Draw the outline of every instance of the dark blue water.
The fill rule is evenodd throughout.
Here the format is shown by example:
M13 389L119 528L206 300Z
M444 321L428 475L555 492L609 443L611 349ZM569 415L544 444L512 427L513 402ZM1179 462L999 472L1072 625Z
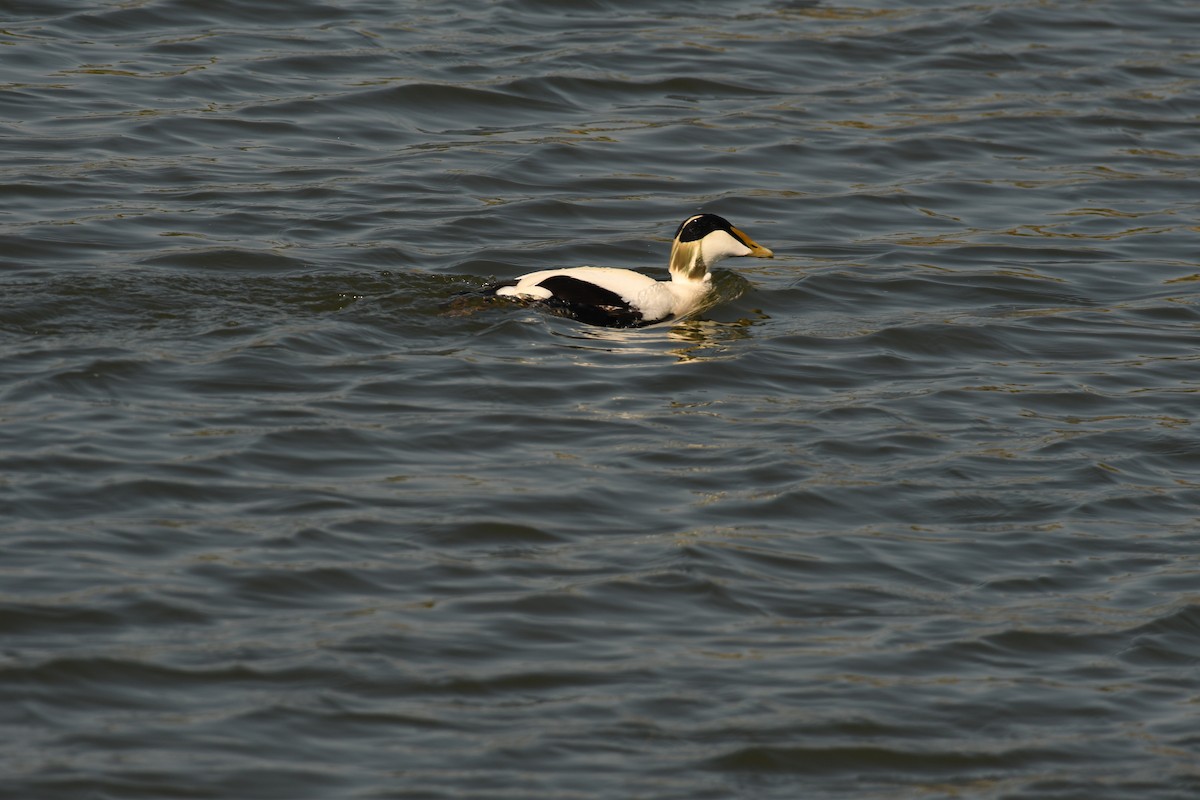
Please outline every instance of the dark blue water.
M18 798L1195 798L1200 792L1200 137L1200 5L1188 2L654 2L58 2L0 3L0 796ZM696 321L613 332L469 294L488 282L554 266L622 266L663 276L674 227L697 210L723 214L777 256L724 262L715 276L720 303Z

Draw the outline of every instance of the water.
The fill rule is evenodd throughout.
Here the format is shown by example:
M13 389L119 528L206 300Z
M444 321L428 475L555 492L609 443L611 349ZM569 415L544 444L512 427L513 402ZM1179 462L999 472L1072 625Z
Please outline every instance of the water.
M1194 798L1200 790L1199 297L1197 226L1200 7L1191 2L715 2L201 2L58 2L0 4L0 795L13 798ZM730 260L716 277L721 303L694 322L612 332L463 293L535 269L596 263L663 273L674 226L695 211L719 212L777 254L774 261Z

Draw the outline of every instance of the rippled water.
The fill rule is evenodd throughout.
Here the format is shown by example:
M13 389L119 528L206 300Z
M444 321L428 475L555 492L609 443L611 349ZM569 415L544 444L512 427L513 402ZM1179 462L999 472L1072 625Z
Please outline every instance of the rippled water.
M1195 798L1200 791L1200 488L1199 227L1200 5L1056 0L939 4L808 2L202 2L50 3L0 2L0 793L7 797ZM773 261L732 260L716 277L722 303L695 322L612 332L469 294L487 282L550 266L627 265L662 275L674 226L696 210L719 212L777 254Z

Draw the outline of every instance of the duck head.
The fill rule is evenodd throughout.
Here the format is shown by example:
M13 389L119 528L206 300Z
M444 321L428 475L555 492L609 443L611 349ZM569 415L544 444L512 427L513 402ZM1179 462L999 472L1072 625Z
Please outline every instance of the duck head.
M673 280L693 282L706 280L710 268L723 258L749 256L764 258L773 258L773 252L757 243L746 234L721 217L713 214L701 214L690 217L681 223L675 234L669 264L669 269Z

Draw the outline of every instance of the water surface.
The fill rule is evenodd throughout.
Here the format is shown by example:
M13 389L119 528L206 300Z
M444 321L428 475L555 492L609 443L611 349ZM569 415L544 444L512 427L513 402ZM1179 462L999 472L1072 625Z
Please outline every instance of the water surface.
M1193 798L1200 790L1200 639L1197 210L1200 10L1191 2L699 2L225 3L154 0L117 5L65 2L0 4L0 733L0 787L11 797L1012 798ZM723 263L715 279L721 303L696 321L611 332L468 294L488 282L554 266L621 265L664 276L671 232L697 210L723 214L778 255Z

